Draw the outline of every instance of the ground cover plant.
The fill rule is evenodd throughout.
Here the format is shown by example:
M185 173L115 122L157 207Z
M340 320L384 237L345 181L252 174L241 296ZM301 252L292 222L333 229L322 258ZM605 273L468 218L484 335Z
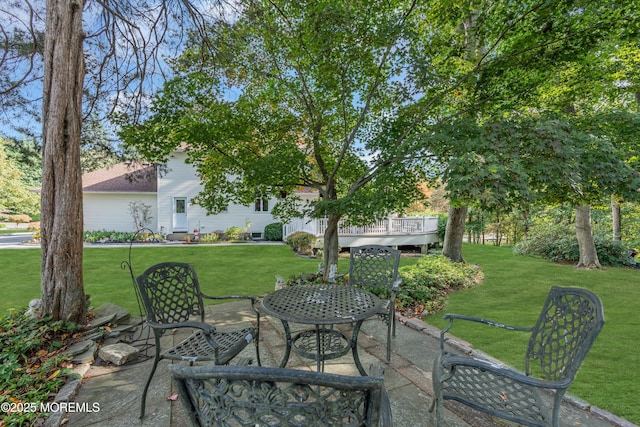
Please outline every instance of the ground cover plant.
M46 407L40 404L46 404L65 382L68 375L72 374L72 366L69 362L70 357L62 352L68 343L73 341L82 327L73 323L53 322L46 318L37 319L15 312L8 315L0 315L0 404L3 408L0 425L38 425L36 420L47 416Z
M450 294L445 308L442 312L426 316L425 321L438 327L446 326L441 316L447 312L471 315L490 319L503 323L522 326L532 326L552 285L588 288L603 300L606 324L582 365L569 392L599 407L636 424L640 424L640 409L637 403L640 392L640 385L635 367L640 366L640 357L637 350L637 343L640 338L640 270L622 267L612 267L602 270L582 270L566 264L555 264L542 259L512 254L512 247L502 247L475 245L465 245L463 251L467 263L478 264L486 277L481 285ZM456 322L450 333L469 342L474 346L520 370L524 370L525 335L517 332L509 332L466 322Z

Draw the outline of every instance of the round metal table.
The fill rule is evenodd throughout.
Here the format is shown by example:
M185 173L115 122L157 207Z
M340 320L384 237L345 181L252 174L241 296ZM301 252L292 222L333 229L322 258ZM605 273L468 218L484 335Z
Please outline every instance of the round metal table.
M284 288L267 295L262 302L264 312L281 320L285 331L286 347L280 367L285 367L292 349L301 356L317 361L317 367L320 372L324 361L342 356L351 349L355 364L361 375L367 375L359 359L357 347L358 335L362 322L380 311L382 303L378 297L365 290L351 286L331 284L321 284L317 285L296 285ZM350 323L355 322L352 337L346 337L343 333L327 326L337 324ZM288 322L316 325L314 329L304 331L292 336Z

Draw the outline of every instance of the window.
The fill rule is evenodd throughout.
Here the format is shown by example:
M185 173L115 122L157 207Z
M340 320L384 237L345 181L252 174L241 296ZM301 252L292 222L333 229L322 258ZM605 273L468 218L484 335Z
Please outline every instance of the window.
M255 201L255 212L269 212L268 199L264 198L257 198Z

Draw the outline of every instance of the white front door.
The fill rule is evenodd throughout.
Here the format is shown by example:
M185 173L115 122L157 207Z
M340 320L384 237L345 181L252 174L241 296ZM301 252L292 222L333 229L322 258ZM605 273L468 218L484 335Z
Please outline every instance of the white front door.
M175 197L173 200L173 232L187 232L188 228L187 211L187 197Z

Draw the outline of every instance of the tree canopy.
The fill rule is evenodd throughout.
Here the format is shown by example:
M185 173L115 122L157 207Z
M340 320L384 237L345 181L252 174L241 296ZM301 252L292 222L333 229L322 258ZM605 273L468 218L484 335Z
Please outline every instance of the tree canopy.
M268 1L241 2L237 19L219 22L208 27L209 45L192 38L189 48L171 63L178 77L168 82L153 104L151 117L140 127L130 127L121 135L150 158L161 160L178 147L188 147L189 160L197 167L205 187L197 202L215 213L231 202L249 203L258 194L291 194L299 185L317 189L322 198L305 213L317 216L327 215L334 226L341 217L354 222L367 222L392 211L401 211L419 196L417 183L436 177L440 162L471 166L471 153L484 149L475 160L491 157L491 143L486 134L461 142L447 153L436 137L439 125L470 120L481 124L488 117L498 117L540 99L539 91L555 72L583 58L610 32L627 25L628 4L581 2L435 2L425 3L400 0L388 2L349 2L323 0L302 2ZM502 180L513 196L531 181L526 179L514 180L513 171L497 157L489 163L502 170L485 169L486 175L448 176L460 180ZM332 229L325 234L325 264L336 261L337 239ZM285 215L293 205L291 196L282 200L276 212Z

